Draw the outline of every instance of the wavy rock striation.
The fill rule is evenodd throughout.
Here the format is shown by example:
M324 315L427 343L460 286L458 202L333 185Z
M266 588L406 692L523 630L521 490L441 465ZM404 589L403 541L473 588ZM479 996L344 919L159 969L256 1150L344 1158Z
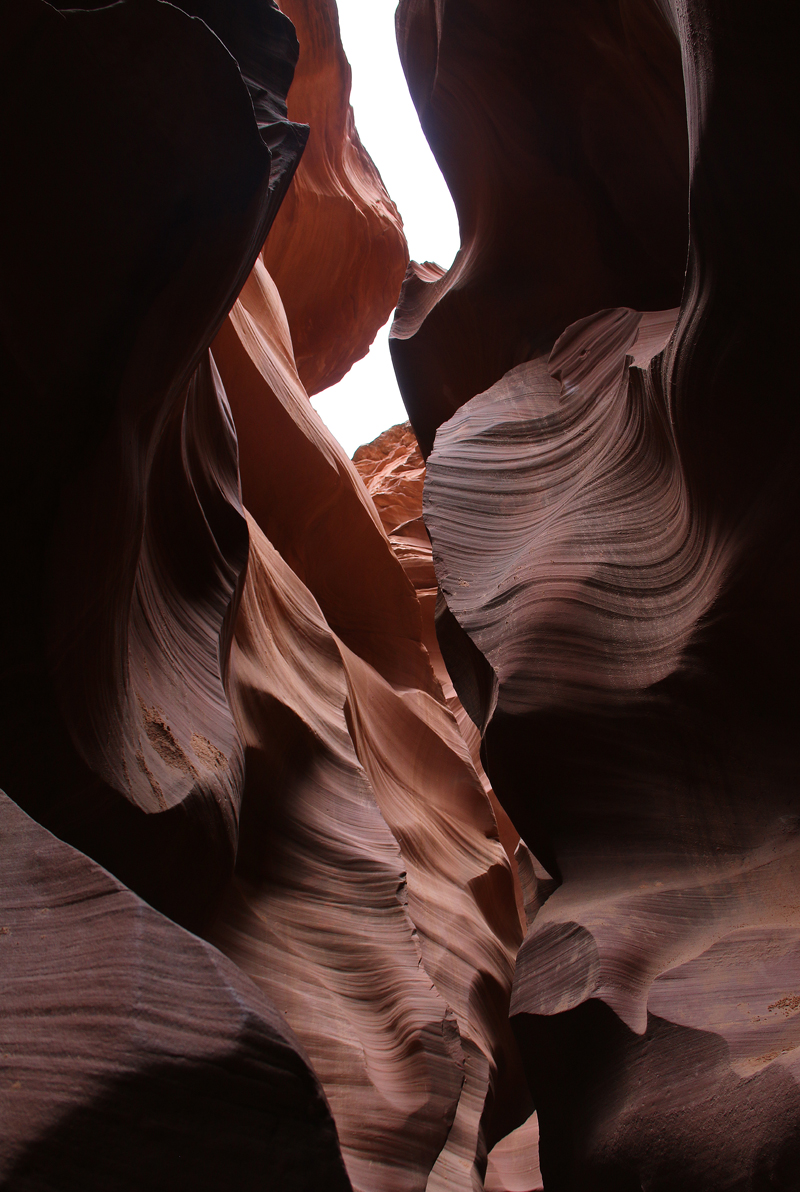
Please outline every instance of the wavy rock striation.
M360 357L394 303L407 257L399 216L358 139L348 103L349 76L332 3L126 0L77 8L20 0L3 16L4 156L0 308L4 384L0 541L10 572L3 594L0 835L1 1179L4 1188L328 1187L370 1192L481 1192L609 1192L795 1189L800 1171L800 849L797 748L797 412L793 389L798 270L795 67L790 12L708 0L568 0L556 7L513 0L401 0L397 30L413 98L458 204L463 246L451 269L412 264L394 324L393 355L411 419L348 459L307 401Z
M190 0L184 8L149 0L75 9L22 0L9 19L3 78L21 102L5 114L7 206L2 240L4 369L12 398L3 413L4 552L17 568L2 626L4 658L0 774L14 801L3 798L4 1098L4 1188L220 1186L355 1187L365 1192L480 1188L488 1148L531 1110L507 1014L520 933L511 870L488 798L426 652L420 604L357 471L309 405L307 389L333 381L361 354L394 303L407 257L399 219L356 135L347 101L348 72L330 3L297 6L304 55L295 107L315 122L319 135L297 186L289 187L308 130L288 119L285 101L298 50L290 20L272 4ZM265 250L278 284L259 255L282 199L288 205ZM185 929L207 934L231 959Z
M408 422L388 429L371 443L358 448L352 458L377 508L395 554L415 589L422 616L423 639L433 668L448 706L469 749L472 762L493 808L501 841L507 853L514 879L517 906L524 925L523 899L517 875L516 849L520 839L506 813L495 797L480 758L480 734L457 695L442 655L437 636L436 619L443 609L434 569L431 544L422 515L425 468L416 439Z
M797 1005L800 933L795 672L800 655L788 593L796 589L796 411L781 380L791 369L787 320L797 317L789 279L798 257L793 218L797 172L784 173L768 200L758 181L797 131L797 106L777 80L791 77L786 42L778 43L772 16L741 3L728 7L680 0L673 4L568 5L572 31L554 41L561 19L533 5L487 24L479 4L443 9L419 2L400 6L399 31L413 95L460 210L464 247L451 272L411 271L398 314L394 355L412 421L428 454L424 516L447 609L439 617L439 640L460 697L483 734L483 761L495 791L536 858L519 862L532 918L518 960L511 1009L537 1111L544 1186L562 1189L794 1188L800 1171ZM505 163L475 180L456 133L465 111L474 111L478 143ZM687 114L691 173L689 264L679 309L686 195L679 166ZM510 178L521 195L549 195L551 210L530 201L531 218L512 220ZM547 47L553 64L527 74L513 66ZM539 153L546 128L559 128L567 138ZM538 150L526 156L519 129L523 122ZM511 265L503 244L514 234L516 253ZM622 193L643 199L626 212ZM504 78L490 69L505 54ZM682 55L686 94L675 73ZM580 220L577 194L593 218Z
M287 122L284 100L292 69L292 27L274 7L260 23L278 27L271 43L283 66L246 86L230 54L204 23L169 5L123 3L93 11L59 11L36 0L16 5L5 46L5 77L20 103L4 108L6 158L2 255L5 377L9 394L2 437L4 501L16 514L3 520L3 554L15 559L19 581L4 592L2 779L10 793L51 828L98 859L150 901L185 924L200 924L233 867L243 756L222 684L236 588L247 558L247 532L240 505L235 432L208 346L249 273L298 157L306 133ZM261 99L256 123L252 98L257 85Z
M153 910L98 865L36 824L0 791L0 969L3 1063L1 1094L0 1184L11 1192L33 1189L170 1189L178 1186L210 1191L228 1183L253 1191L278 1183L289 1190L349 1189L328 1106L302 1051L282 1017L243 973L211 947Z
M407 422L394 426L383 432L371 443L360 446L353 455L353 462L362 478L380 516L385 530L390 535L399 527L418 519L421 515L425 467L411 425Z
M428 660L418 599L395 556L359 474L310 406L295 365L289 331L277 289L260 261L212 347L240 435L243 497L250 512L250 559L233 643L229 688L236 721L246 746L246 773L236 877L212 925L211 938L279 1004L307 1049L331 1103L350 1179L363 1191L479 1186L487 1146L526 1115L527 1096L506 1015L514 957L520 938L511 874L488 799Z
M212 938L258 982L299 1029L331 1100L354 1187L421 1187L447 1137L463 1081L463 1060L456 1020L422 968L419 946L407 908L406 871L398 844L386 824L347 729L348 688L339 648L312 596L254 525L250 575L241 612L233 660L234 704L250 751L237 879L219 915Z

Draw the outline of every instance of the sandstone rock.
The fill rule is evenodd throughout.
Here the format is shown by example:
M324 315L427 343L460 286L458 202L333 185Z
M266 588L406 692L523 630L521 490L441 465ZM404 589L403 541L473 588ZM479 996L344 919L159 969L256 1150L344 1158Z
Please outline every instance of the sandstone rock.
M399 217L357 135L348 103L349 74L331 0L159 2L70 7L20 0L4 14L4 217L0 246L5 402L2 449L4 593L0 733L0 903L0 1183L11 1190L206 1187L356 1188L359 1192L481 1192L572 1192L795 1190L800 1172L800 932L797 768L797 406L793 387L798 251L793 11L706 0L569 0L557 7L512 0L401 0L397 31L413 97L458 206L463 246L451 269L412 263L395 320L393 355L411 419L347 458L307 401L360 357L394 303L407 256Z
M411 265L392 330L391 348L400 387L424 456L430 452L436 428L470 397L489 388L514 366L546 352L568 324L604 308L667 309L679 302L686 258L687 220L687 144L680 51L667 21L650 0L573 0L548 9L520 0L476 0L446 7L429 0L403 0L397 12L398 46L423 129L451 190L459 218L462 246L447 274L431 264Z
M2 775L14 797L68 844L6 802L10 964L3 972L13 1061L23 1074L11 1082L13 1130L4 1134L5 1187L183 1186L349 1187L314 1066L333 1106L348 1172L362 1191L479 1187L488 1147L531 1112L508 1016L514 958L521 939L510 868L489 800L430 663L419 602L357 471L308 403L281 295L258 254L295 168L306 130L286 118L285 98L298 49L288 19L272 5L191 0L184 9L156 2L63 10L26 0L13 11L9 83L25 101L6 121L12 191L4 241L7 376L18 399L8 407L3 479L20 515L3 521L4 546L20 567L4 635ZM298 98L319 125L318 149L270 243L308 383L323 384L359 356L394 302L406 256L398 218L356 136L346 104L347 72L328 5L299 11L307 52ZM314 75L321 62L333 71L337 102L328 111ZM43 899L56 914L39 947L30 929ZM169 921L161 912L212 937L237 964ZM43 1012L32 1024L22 1011L30 998ZM275 998L280 1018L244 974ZM54 1056L71 1056L67 1083Z
M283 1018L243 973L210 946L154 911L98 865L36 824L0 791L0 1000L2 1004L2 1052L0 1056L0 1185L9 1192L67 1192L113 1188L120 1192L184 1188L210 1191L229 1184L254 1192L277 1184L290 1190L349 1189L328 1105L298 1043Z
M791 212L797 197L797 171L788 170L767 197L759 182L797 131L797 106L776 80L791 77L788 52L770 16L744 3L725 8L682 0L672 5L626 4L569 8L573 32L554 48L559 15L509 4L506 18L487 25L478 4L442 10L420 2L401 7L400 32L420 113L454 192L464 232L463 250L448 276L409 276L396 327L398 373L428 462L424 514L446 607L439 619L440 643L458 693L481 731L487 775L527 845L550 874L528 892L532 918L516 969L512 1013L538 1115L544 1186L566 1190L792 1188L800 1170L795 987L799 981L797 868L796 618L786 599L796 582L796 408L780 378L790 373L797 239ZM474 176L457 150L456 116L477 93L509 166ZM680 297L682 190L680 126L688 117L691 166L689 268ZM547 126L566 134L546 154L526 157L514 135L517 112L538 149ZM549 69L514 71L546 48L564 80L539 88ZM508 54L505 79L484 84L497 45ZM526 194L528 218L509 219L508 195ZM633 170L640 205L616 203ZM685 106L675 71L680 53L686 81ZM593 119L615 95L605 127ZM550 210L531 201L540 184ZM595 217L581 220L579 193Z
M543 1185L538 1160L538 1144L539 1138L538 1119L535 1112L525 1123L498 1142L489 1155L484 1186L487 1192L543 1192Z
M31 814L102 862L150 901L184 923L199 925L233 868L243 758L222 683L236 588L247 557L247 534L239 502L236 443L227 403L206 350L256 260L304 138L285 118L284 93L292 74L291 29L274 7L284 67L269 79L274 120L263 109L257 126L251 98L232 57L204 23L168 4L130 3L61 13L38 0L23 0L14 7L4 43L6 86L17 101L4 106L3 338L9 400L4 409L2 473L4 557L15 560L17 582L4 588L1 765L4 786Z
M275 233L264 246L264 261L279 290L289 324L298 373L308 394L312 395L340 380L356 360L361 359L395 307L408 260L402 221L358 135L349 101L351 72L341 44L335 0L284 0L281 7L296 26L301 51L289 98L290 114L313 130L304 156L276 220Z
M448 706L469 749L472 762L494 811L500 837L508 857L514 882L516 904L524 924L523 901L516 870L515 850L520 839L507 814L495 797L480 758L480 735L457 694L443 658L436 632L437 603L441 609L430 540L422 515L425 465L409 422L388 429L372 442L359 447L352 458L380 514L394 553L415 589L421 610L423 639L433 668Z
M353 455L353 460L379 513L385 530L390 535L403 524L413 522L421 516L425 467L410 423L405 422L387 429L372 442L359 447Z
M286 321L276 288L260 261L213 347L240 435L243 497L252 515L250 557L231 659L230 692L236 720L247 749L237 876L211 928L211 938L275 999L302 1040L330 1099L351 1180L362 1191L471 1187L481 1174L488 1145L526 1116L530 1106L506 1015L514 955L521 937L510 866L498 837L494 813L424 649L421 608L356 469L310 407L295 367Z

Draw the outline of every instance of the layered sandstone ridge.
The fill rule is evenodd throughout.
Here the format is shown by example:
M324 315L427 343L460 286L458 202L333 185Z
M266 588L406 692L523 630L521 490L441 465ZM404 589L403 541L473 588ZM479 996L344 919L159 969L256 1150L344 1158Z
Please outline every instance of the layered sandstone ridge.
M536 5L447 5L405 0L397 14L401 51L421 120L456 200L464 239L449 273L411 264L395 323L393 353L409 413L427 461L423 512L443 601L437 620L442 651L460 698L481 731L485 773L534 857L519 866L532 915L517 964L511 1012L537 1111L544 1186L559 1190L790 1188L800 1177L797 861L796 616L787 599L796 584L796 409L779 379L793 369L787 319L794 319L796 170L785 171L768 198L759 183L779 145L797 136L797 103L785 41L778 45L773 17L741 2L722 9L698 0L568 4L553 12ZM497 167L469 171L477 154Z
M8 400L3 437L4 557L15 559L20 581L4 589L2 781L9 794L53 831L97 859L149 901L186 925L198 926L232 871L243 758L222 681L239 579L247 559L247 533L240 502L235 430L208 346L252 268L299 156L306 133L286 120L285 97L296 47L288 20L273 7L260 14L263 35L283 53L283 76L266 69L257 122L251 90L230 54L204 23L173 6L158 3L60 12L38 0L22 0L5 42L7 84L20 101L4 108L8 169L4 171L3 332Z
M468 746L473 764L495 813L499 834L510 863L515 886L515 898L523 926L525 922L523 894L517 873L516 852L519 836L504 810L495 797L480 758L480 734L458 696L442 656L436 629L437 605L441 614L442 605L433 564L431 543L423 518L423 488L426 470L414 433L408 422L390 428L369 444L358 447L353 460L378 511L395 555L415 589L421 612L423 639L432 665L448 707L457 721L460 732Z
M403 0L397 11L398 46L423 129L455 201L463 243L449 271L413 264L393 327L392 352L400 386L425 457L430 451L437 426L464 402L500 379L510 368L548 350L568 324L603 308L665 309L679 302L685 264L687 225L687 156L681 63L672 32L654 3L644 0L618 0L610 5L584 0L570 0L550 10L512 0L499 6L480 0L447 8L430 0Z
M4 383L0 539L9 574L3 588L0 765L0 1185L9 1192L189 1187L376 1192L794 1192L800 1176L800 970L796 449L797 105L792 13L734 0L568 0L556 7L514 0L401 0L396 28L411 93L458 207L463 245L450 270L411 263L398 301L392 352L410 418L348 459L307 400L358 360L397 300L407 256L400 218L354 128L333 0L190 0L71 5L19 0L5 14L0 316Z
M0 959L3 993L3 1087L0 1094L3 1128L0 1138L0 1177L4 1188L58 1188L70 1192L88 1188L216 1189L229 1182L254 1192L274 1181L295 1189L349 1189L329 1111L318 1083L286 1021L241 971L213 948L155 911L89 858L52 836L0 792ZM198 1131L208 1132L205 1146L197 1147ZM273 1146L276 1133L284 1140L280 1148Z
M279 293L260 261L212 348L241 434L242 491L250 516L250 556L230 661L230 703L247 752L236 876L213 921L210 938L275 1000L304 1044L331 1104L347 1169L355 1189L471 1187L479 1179L488 1143L526 1116L526 1095L505 1010L520 933L511 873L491 808L455 719L447 708L423 642L420 604L397 559L357 471L313 411L299 378Z
M300 49L288 16L269 3L133 3L65 9L25 0L15 8L4 77L22 104L6 113L10 219L4 224L2 332L12 401L5 412L3 550L20 568L5 592L2 750L3 832L0 997L3 1003L1 1184L8 1189L209 1186L358 1189L362 1192L480 1189L488 1151L532 1111L508 1017L514 961L522 936L511 867L484 783L427 652L433 630L357 470L311 408L307 392L335 380L362 352L395 303L407 258L400 220L354 130L334 6L322 0L294 6ZM288 116L311 122L311 148L292 184L309 131ZM285 103L299 53L296 100Z
M360 447L352 457L380 514L394 553L414 586L422 614L424 640L444 696L470 752L471 759L495 815L500 838L511 868L514 898L523 930L539 902L540 877L548 878L531 857L508 816L494 794L480 758L480 734L459 699L443 660L436 633L436 612L442 605L434 571L431 544L422 516L423 485L426 468L409 422L389 428L371 443ZM500 1140L488 1154L485 1178L486 1192L538 1192L542 1185L538 1159L539 1139L538 1121L535 1110L523 1123ZM527 1091L518 1086L516 1092L527 1104Z

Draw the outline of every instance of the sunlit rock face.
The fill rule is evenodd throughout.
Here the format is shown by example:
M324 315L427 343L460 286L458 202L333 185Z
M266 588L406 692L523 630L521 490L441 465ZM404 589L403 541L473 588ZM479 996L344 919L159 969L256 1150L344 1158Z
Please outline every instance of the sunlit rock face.
M798 252L796 170L775 168L797 136L796 71L773 14L743 3L724 6L677 0L672 5L572 3L564 6L401 3L397 26L412 95L458 206L464 245L449 274L412 265L397 315L393 353L411 419L427 459L424 514L443 600L438 639L458 693L483 735L482 758L494 790L539 865L527 871L531 920L517 963L511 1011L538 1114L543 1185L560 1191L794 1188L800 1178L800 962L797 635L797 406L791 394ZM516 1180L511 1139L503 1169Z
M425 468L411 424L407 422L394 426L383 432L371 443L360 446L353 455L353 460L379 513L384 529L390 535L401 526L417 520L421 515Z
M362 358L395 306L409 256L398 213L358 135L349 101L351 71L342 47L335 0L284 0L280 8L294 21L301 49L288 103L291 117L309 125L313 131L294 180L277 218L275 233L265 244L263 258L280 291L289 324L298 372L307 393L312 395L340 380L356 360Z
M524 903L508 824L499 826L464 711L449 688L433 632L433 603L421 601L359 473L310 406L308 391L333 381L359 356L394 305L408 258L399 217L357 138L347 104L348 72L329 3L296 5L301 47L296 109L285 107L299 48L290 19L270 3L136 2L69 8L22 0L5 19L5 125L2 330L9 400L3 411L4 553L14 573L4 590L0 825L1 1185L8 1189L327 1188L379 1192L478 1190L497 1141L530 1125L532 1107L508 1013ZM415 482L404 496L422 546L421 457L414 455ZM288 115L309 120L317 144L292 184L309 131ZM429 547L424 582L433 591Z
M242 486L250 527L250 556L231 652L228 691L245 750L245 776L236 875L210 927L209 937L275 1001L302 1042L330 1102L349 1176L356 1190L479 1188L489 1146L527 1117L531 1107L507 1016L513 963L522 936L510 863L499 838L495 816L455 717L448 707L425 646L421 603L394 552L359 473L316 415L299 378L280 294L260 261L211 348L239 431Z

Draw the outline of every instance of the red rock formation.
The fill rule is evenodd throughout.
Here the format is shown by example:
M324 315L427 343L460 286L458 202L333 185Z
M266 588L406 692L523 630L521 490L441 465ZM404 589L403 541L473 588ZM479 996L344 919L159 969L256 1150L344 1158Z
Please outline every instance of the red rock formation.
M211 938L276 1000L305 1045L331 1102L348 1171L356 1189L446 1188L479 1177L487 1143L525 1116L527 1102L504 1010L519 933L511 876L488 800L427 658L418 599L396 558L358 473L311 407L296 371L285 317L275 285L259 262L213 348L240 433L243 497L252 514L250 559L232 655L230 691L247 758L237 877L214 922Z
M119 1188L164 1190L181 1187L210 1191L229 1184L255 1192L278 1181L281 1188L312 1192L322 1186L343 1191L349 1188L328 1107L317 1083L283 1018L239 969L213 948L160 915L82 853L53 837L0 792L0 983L2 987L2 1080L0 1084L0 1184L7 1190L57 1188L66 1192Z
M312 410L300 376L281 294L258 255L305 139L284 108L296 47L288 20L271 5L129 3L65 12L28 0L15 12L17 48L9 79L23 94L24 119L8 118L9 161L15 184L4 239L4 339L15 402L8 412L4 475L21 515L3 522L4 544L21 577L3 628L8 664L0 771L12 797L42 823L4 804L17 869L9 879L15 945L60 880L57 930L0 972L0 1001L13 1009L10 1056L33 1073L4 1140L5 1187L62 1186L141 1188L143 1163L158 1170L152 1186L174 1185L181 1138L193 1131L192 1186L277 1179L284 1188L348 1184L365 1191L479 1187L488 1149L531 1111L507 1014L520 931L509 865L490 804L426 652L420 604L356 470ZM322 113L315 62L338 62L337 110L320 121L319 148L269 244L308 375L319 385L359 355L392 304L406 257L399 221L352 129L332 11L325 4L301 10L310 56L298 103ZM97 951L108 961L108 982L87 1007ZM23 1015L19 990L49 1012L39 1031ZM53 1055L76 1056L75 1081L65 1089ZM139 1115L146 1116L142 1155L130 1158ZM99 1132L105 1141L87 1158L84 1139ZM312 1064L333 1109L333 1122L309 1068ZM282 1029L266 993L297 1032ZM217 949L176 925L206 934ZM72 1006L83 1007L72 1037Z
M472 0L447 9L431 0L402 0L397 16L399 50L421 123L450 188L458 211L462 245L449 272L413 264L392 331L392 354L404 398L425 456L430 451L437 426L465 401L500 379L510 368L547 350L568 324L605 307L666 308L679 302L686 253L686 136L680 56L666 21L648 0L570 0L548 9L520 0Z
M469 749L472 762L493 808L501 840L508 856L515 885L517 907L524 923L522 895L517 878L515 853L519 837L502 806L497 802L480 758L480 734L458 697L443 659L436 633L436 615L439 593L433 562L430 539L422 517L423 489L426 468L409 422L387 429L371 443L358 448L352 458L377 508L395 554L415 589L421 612L423 640L447 704Z
M351 72L341 44L335 0L284 0L282 8L296 26L301 51L289 99L291 117L311 126L312 132L305 154L276 221L275 233L264 246L264 261L279 289L288 320L299 376L308 394L316 393L340 380L356 360L362 358L395 306L409 257L400 219L374 165L360 141L349 102Z
M399 25L411 87L460 211L465 246L448 276L409 277L398 317L395 359L412 417L429 459L424 512L447 610L440 619L440 642L460 696L482 730L486 772L523 838L553 877L527 875L534 917L518 959L512 1010L539 1119L544 1186L566 1190L792 1188L800 1172L800 1053L794 992L798 984L796 671L800 657L788 594L796 589L796 408L780 378L790 375L797 172L790 167L766 193L761 182L797 131L797 105L789 52L770 15L752 6L697 3L596 5L587 1L557 11L510 4L488 24L477 5L404 4ZM639 314L678 302L682 249L681 128L688 114L691 165L689 267L680 310ZM475 177L458 124L503 165ZM516 194L527 197L526 219L512 218ZM680 53L686 80L686 106L676 80ZM537 149L526 156L522 125Z
M380 516L384 528L389 536L401 526L416 520L421 516L425 467L411 425L406 422L392 427L385 431L372 442L359 447L353 455L353 461L360 474Z
M0 977L3 1188L281 1187L410 1192L489 1192L609 1192L794 1188L800 1168L797 697L794 360L797 177L790 154L797 125L790 20L741 3L572 0L556 9L517 0L403 1L397 26L414 97L458 204L464 245L451 271L413 266L395 325L394 357L428 472L408 427L395 428L349 461L307 401L360 356L393 303L406 254L399 219L354 131L334 10L328 0L291 1L304 50L291 112L313 123L310 154L290 187L306 134L285 111L297 49L290 20L270 3L138 0L77 10L20 0L6 17L3 82L19 102L4 113L3 356L4 612L0 775L14 802L0 796ZM524 1085L509 1009L537 1112Z
M543 1185L538 1159L539 1133L538 1120L535 1112L524 1124L499 1141L489 1155L484 1186L487 1192L543 1192Z
M259 1186L276 1177L287 1188L349 1187L329 1111L301 1047L263 995L229 961L140 900L139 894L180 922L201 925L229 880L236 850L244 755L223 686L248 537L240 501L236 439L225 395L208 347L253 265L306 135L286 120L284 99L296 50L290 23L272 6L248 8L243 32L260 31L262 56L238 65L207 26L171 5L122 3L95 11L59 11L36 0L24 0L5 16L4 82L18 102L4 107L3 342L9 400L3 409L3 549L18 571L4 589L1 772L12 796L71 843L61 843L2 796L2 1156L4 1188L103 1188Z
M58 11L36 0L16 4L9 38L7 83L20 99L4 109L6 155L3 254L3 331L9 401L2 440L4 499L15 515L3 521L4 556L15 559L21 581L5 590L1 779L10 793L51 828L105 863L142 895L184 923L199 924L233 867L242 757L222 683L233 593L247 557L247 535L239 503L235 435L207 347L253 265L302 144L303 132L286 121L281 89L291 78L291 54L285 63L259 119L274 153L259 133L247 89L232 57L202 22L169 5L125 3L95 11ZM283 39L292 32L285 17L270 7L269 19Z

